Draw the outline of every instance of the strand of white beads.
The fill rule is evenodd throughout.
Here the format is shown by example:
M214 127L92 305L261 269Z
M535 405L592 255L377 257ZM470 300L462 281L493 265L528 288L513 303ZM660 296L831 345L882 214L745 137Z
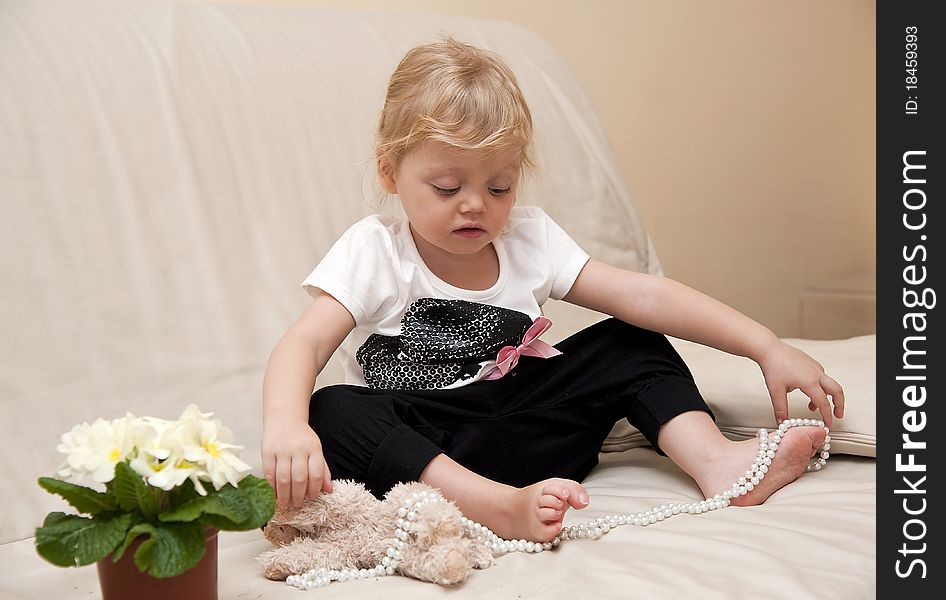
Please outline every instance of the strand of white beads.
M770 439L767 429L758 430L759 448L756 458L746 471L729 490L699 502L661 505L652 509L632 514L608 515L577 525L564 527L556 538L547 543L536 543L523 540L504 540L484 526L464 518L463 523L470 535L488 545L494 553L515 552L541 552L558 546L562 541L576 539L596 539L617 526L626 525L647 526L679 514L699 514L728 506L731 499L749 493L765 476L785 432L796 426L818 426L825 429L826 436L817 459L806 466L806 471L818 471L824 467L829 457L830 443L829 431L822 421L809 419L789 419L781 423Z
M732 498L747 494L764 478L785 432L796 426L818 426L824 428L826 436L817 459L806 466L806 471L820 471L829 459L830 441L829 430L821 420L805 419L788 419L780 424L770 438L767 429L758 429L759 447L755 460L729 490L699 502L685 503L671 503L633 514L609 515L576 525L564 527L556 538L549 542L541 543L522 540L508 540L500 538L487 527L461 516L461 521L469 536L479 539L491 549L494 554L513 552L539 553L558 546L562 541L578 539L596 539L618 526L629 525L647 526L679 514L699 514L728 506ZM334 581L346 581L394 574L400 559L400 552L410 540L410 534L419 508L431 502L446 502L438 491L415 492L399 509L394 536L380 564L368 569L314 569L299 575L288 576L287 583L302 590L325 586Z

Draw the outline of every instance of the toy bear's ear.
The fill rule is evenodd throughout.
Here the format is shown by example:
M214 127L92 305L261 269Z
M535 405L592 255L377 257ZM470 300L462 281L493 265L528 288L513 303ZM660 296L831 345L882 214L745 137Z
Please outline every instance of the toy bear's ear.
M425 491L431 488L425 484L418 482L399 482L389 490L388 494L394 494L401 495Z
M278 525L270 522L263 529L264 538L273 544L279 546L284 546L301 535L300 530L288 525Z
M384 496L384 501L393 503L399 506L406 502L412 494L419 492L431 491L436 492L437 490L421 482L401 482L392 487Z

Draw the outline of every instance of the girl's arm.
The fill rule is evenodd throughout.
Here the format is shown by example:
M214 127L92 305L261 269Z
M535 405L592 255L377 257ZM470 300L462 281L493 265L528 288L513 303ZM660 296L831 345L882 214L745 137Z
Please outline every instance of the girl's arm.
M355 323L350 313L330 295L321 293L283 336L272 351L266 370L263 383L263 431L261 453L264 476L276 492L277 503L282 509L291 504L300 506L305 497L316 498L321 491L332 492L331 475L323 457L320 440L308 424L309 404L316 378L337 348L354 327Z
M819 409L826 425L831 426L832 416L828 395L834 403L834 416L843 418L844 397L842 387L825 373L821 365L805 353L779 340L772 331L732 308L704 294L670 279L625 270L591 259L586 264L564 299L568 302L611 315L639 327L700 343L734 354L751 358L759 364L762 369L778 422L788 418L787 393L797 387L809 397L809 410Z

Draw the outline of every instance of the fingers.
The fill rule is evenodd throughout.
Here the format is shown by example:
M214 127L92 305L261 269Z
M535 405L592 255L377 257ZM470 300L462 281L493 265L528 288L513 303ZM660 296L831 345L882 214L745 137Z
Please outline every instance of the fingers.
M307 490L304 498L315 500L320 495L322 487L324 483L324 476L325 468L324 461L319 457L313 454L308 457L308 469Z
M327 463L323 460L324 465L322 485L322 490L326 493L333 493L332 477Z
M808 407L809 411L817 411L821 413L822 420L829 428L833 426L832 414L836 418L843 418L845 405L844 393L840 384L828 375L822 374L819 382L799 389L809 397ZM771 387L769 391L776 409L776 418L779 423L788 417L787 408L787 401L784 416L781 412L774 399L778 396ZM778 394L779 399L783 396Z
M835 418L843 418L845 401L843 390L836 380L825 374L823 365L810 356L798 349L782 344L781 348L790 350L760 363L772 402L777 424L789 418L788 401L787 394L796 388L809 397L808 410L820 412L823 422L830 428L833 424L832 412Z
M543 494L539 499L539 508L548 508L558 510L565 508L566 504L561 498L552 494Z
M772 403L777 424L781 424L785 420L789 418L787 395L787 390L782 386L778 386L767 384L768 389Z
M276 491L276 458L275 454L264 452L262 454L262 466L265 480L270 484L274 491Z
M289 456L276 457L275 475L277 506L282 509L288 508L291 498L291 474L290 470L291 464L291 460Z
M290 470L291 476L291 503L296 507L301 506L307 491L309 478L308 467L308 459L293 456Z
M829 394L834 405L834 416L837 418L844 418L845 399L843 390L840 384L830 376L824 374L821 379L821 387Z
M331 493L333 489L329 468L321 456L313 454L306 459L289 456L279 457L274 457L270 460L264 459L264 476L276 492L277 506L282 509L288 508L290 504L296 507L300 507L305 499L316 499L322 492Z
M826 426L831 427L832 423L831 407L826 394L820 385L812 385L801 389L810 399L809 407L813 403L819 410Z

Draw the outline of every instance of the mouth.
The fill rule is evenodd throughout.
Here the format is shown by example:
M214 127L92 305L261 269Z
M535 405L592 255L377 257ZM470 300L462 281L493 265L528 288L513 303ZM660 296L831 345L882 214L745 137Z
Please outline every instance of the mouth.
M485 234L485 230L484 230L478 226L470 225L454 230L454 234L455 233L463 237L479 237Z

